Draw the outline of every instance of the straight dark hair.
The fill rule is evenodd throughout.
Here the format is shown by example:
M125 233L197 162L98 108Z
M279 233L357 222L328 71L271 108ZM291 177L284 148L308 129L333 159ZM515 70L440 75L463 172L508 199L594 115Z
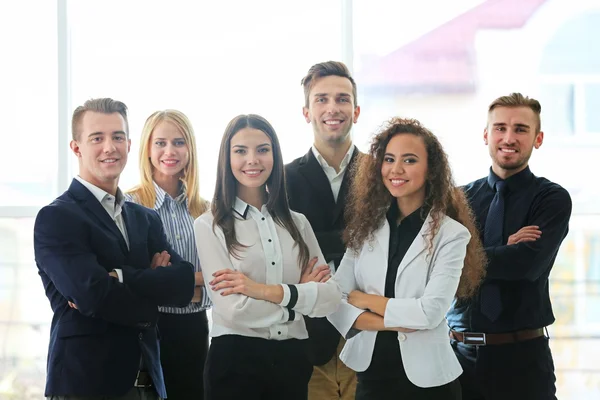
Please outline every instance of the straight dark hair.
M239 115L231 120L225 129L220 146L215 190L211 208L213 216L213 233L216 226L220 227L224 234L228 252L235 258L240 259L240 251L247 246L241 244L237 239L235 232L233 208L237 192L237 181L231 169L231 140L236 133L245 128L257 129L265 133L272 143L273 169L265 184L265 188L268 194L266 207L276 223L288 231L299 249L298 262L303 273L308 266L309 250L292 218L286 192L284 165L279 142L273 126L263 117L253 114Z

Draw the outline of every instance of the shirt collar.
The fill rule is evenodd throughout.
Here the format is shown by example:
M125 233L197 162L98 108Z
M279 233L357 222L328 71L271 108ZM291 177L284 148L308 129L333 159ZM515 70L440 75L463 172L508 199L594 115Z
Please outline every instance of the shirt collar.
M156 195L156 199L154 207L154 210L157 211L160 209L164 202L166 197L171 196L155 182L153 181L155 191ZM181 203L188 200L187 199L185 187L186 186L180 183L180 194L174 199L172 199L178 203Z
M514 175L506 179L505 181L510 191L514 192L526 187L529 185L533 176L532 171L531 173L530 169L528 165L525 169ZM493 171L491 167L488 175L487 182L490 188L495 191L496 182L502 180Z
M78 175L74 177L77 180L92 193L92 194L101 204L107 197L111 199L114 197L111 194L100 188L85 180ZM117 187L116 200L113 204L120 206L122 206L125 201L125 197L119 187L118 189Z
M246 219L249 211L250 205L245 202L238 197L236 196L234 204L232 208L235 213L239 215L242 219Z
M352 143L347 152L343 158L340 164L340 171L344 170L350 162L355 147ZM323 168L330 167L328 163L314 145L311 147L313 154L321 166Z
M429 212L429 207L423 205L406 217L402 219L401 224L404 227L408 229L414 229L418 231L420 230ZM399 215L399 211L396 200L394 199L387 213L388 221L392 227L397 227L397 220Z

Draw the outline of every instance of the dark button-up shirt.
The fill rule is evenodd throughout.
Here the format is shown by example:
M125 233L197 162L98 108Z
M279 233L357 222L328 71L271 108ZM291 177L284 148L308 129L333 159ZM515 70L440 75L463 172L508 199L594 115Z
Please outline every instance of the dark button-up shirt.
M420 231L428 212L421 207L402 220L400 224L397 223L399 212L395 199L387 214L387 218L390 228L388 263L385 285L385 298L395 298L395 285L398 268L403 258ZM363 378L372 379L378 379L395 377L404 372L401 359L398 338L398 332L392 331L380 331L377 335L371 364L365 372L361 373Z
M571 199L567 191L559 185L541 177L537 177L527 168L505 180L508 187L506 195L503 228L503 238L502 245L484 248L488 258L487 275L481 287L493 283L499 287L502 311L498 319L494 323L481 313L480 304L480 293L469 301L455 301L447 315L450 328L459 331L493 333L512 332L527 329L539 328L552 324L555 320L550 303L548 277L561 244L567 233L572 206ZM500 178L490 169L489 176L470 183L464 189L473 209L482 241L488 211L494 195L494 185ZM522 228L531 225L539 226L541 237L534 241L507 245L508 238Z

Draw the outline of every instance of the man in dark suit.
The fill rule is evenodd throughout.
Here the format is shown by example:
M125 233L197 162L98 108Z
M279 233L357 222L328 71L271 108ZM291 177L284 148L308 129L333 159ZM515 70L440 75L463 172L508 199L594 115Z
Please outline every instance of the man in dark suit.
M166 396L160 361L156 326L159 305L188 305L194 293L194 268L174 253L168 244L158 215L153 211L129 202L125 203L118 184L120 174L125 166L130 146L128 135L127 110L125 104L111 99L92 99L75 110L72 123L73 139L70 145L79 162L79 173L66 192L40 211L36 219L34 231L35 258L44 287L54 313L51 326L45 395L50 399L70 400L107 398L114 399L155 399Z
M350 170L359 153L352 142L350 132L360 113L360 108L356 104L356 85L347 67L341 62L329 61L312 66L302 81L305 97L303 112L306 122L312 125L314 136L314 144L307 154L286 165L286 184L291 209L305 215L311 224L326 260L333 272L339 264L345 251L342 235L344 227L344 208L351 181ZM355 399L356 375L338 359L344 342L337 330L324 318L305 318L309 334L310 354L315 367L309 386L309 400Z

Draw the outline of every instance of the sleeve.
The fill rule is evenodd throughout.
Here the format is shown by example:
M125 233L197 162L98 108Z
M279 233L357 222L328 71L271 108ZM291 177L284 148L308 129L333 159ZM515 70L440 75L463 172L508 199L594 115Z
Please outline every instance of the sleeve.
M166 250L170 255L171 266L140 269L122 265L124 283L135 292L154 301L157 305L166 306L185 307L189 304L193 296L195 287L194 268L192 264L182 259L173 249L167 240L161 220L157 213L149 210L148 249L150 255Z
M389 328L400 327L423 330L437 327L443 320L455 296L464 263L467 245L471 236L465 227L452 237L443 237L438 249L433 256L430 276L423 294L420 298L393 298L388 301L384 315L384 325ZM437 235L444 235L440 231Z
M212 290L205 284L206 290L213 304L212 312L219 315L222 319L234 325L241 325L251 328L265 328L290 321L290 314L287 308L267 301L254 299L241 294L234 294L226 296L222 296ZM216 228L214 233L212 226L212 219L199 217L194 224L195 239L198 253L205 277L207 283L216 271L227 268L235 270L225 246L225 240L220 228ZM291 320L299 320L302 315L294 314Z
M293 285L282 285L284 289L284 297L281 305L292 309L296 312L309 317L323 317L328 315L335 311L339 305L341 300L341 291L338 284L333 278L324 283L310 282ZM315 266L326 264L325 260L321 251L314 233L309 222L303 214L296 214L299 218L299 223L302 224L300 231L309 250L309 258L318 257L318 260Z
M486 280L492 279L509 281L522 280L534 281L544 274L548 272L561 244L567 233L572 207L571 199L567 191L561 188L551 191L540 199L526 224L539 226L542 233L539 239L535 241L494 247L486 247L485 249L488 260Z
M354 251L348 248L332 280L337 282L341 289L343 297L338 309L327 317L333 326L347 339L355 335L358 331L352 328L357 318L366 311L349 304L347 301L347 297L350 292L359 288L355 278L356 259Z
M89 229L77 216L73 216L67 209L59 206L50 206L42 208L37 216L34 228L34 239L35 259L40 270L47 275L61 295L67 300L76 304L80 313L86 316L100 318L112 323L136 327L153 325L158 314L157 304L135 292L129 287L108 275L109 271L99 263L88 239L90 235Z

